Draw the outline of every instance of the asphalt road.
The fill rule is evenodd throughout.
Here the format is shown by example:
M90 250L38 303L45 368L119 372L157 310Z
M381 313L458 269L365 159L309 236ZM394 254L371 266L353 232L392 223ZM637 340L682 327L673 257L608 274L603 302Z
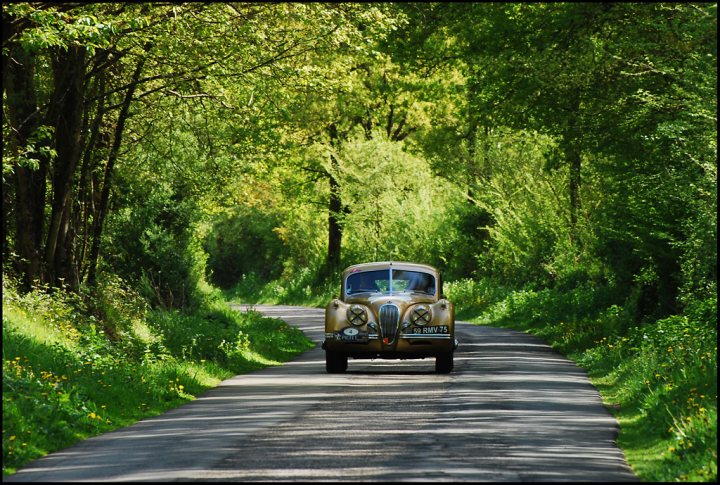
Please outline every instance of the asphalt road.
M583 371L533 336L509 330L459 323L455 368L450 375L434 374L434 360L351 360L346 374L325 374L323 349L323 310L307 308L255 306L257 310L301 328L318 345L289 363L228 379L190 403L167 413L85 441L33 462L4 481L524 481L638 481L615 444L618 427Z

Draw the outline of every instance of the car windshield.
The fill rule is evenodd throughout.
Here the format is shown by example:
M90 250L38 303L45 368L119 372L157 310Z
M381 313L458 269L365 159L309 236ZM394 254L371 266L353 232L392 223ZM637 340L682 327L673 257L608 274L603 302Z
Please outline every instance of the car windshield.
M385 270L365 271L350 274L347 278L345 285L345 292L347 296L363 293L377 293L388 294L392 292L413 292L431 295L435 295L435 277L431 274L422 272L396 269L389 269Z

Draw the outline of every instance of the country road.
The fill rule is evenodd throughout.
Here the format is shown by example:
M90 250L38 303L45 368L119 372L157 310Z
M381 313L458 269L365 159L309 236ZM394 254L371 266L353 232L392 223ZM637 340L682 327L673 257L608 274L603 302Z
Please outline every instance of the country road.
M585 372L533 336L509 330L459 323L455 368L448 376L434 373L434 359L400 361L350 360L347 373L326 375L320 343L323 337L323 309L258 305L253 308L301 328L318 345L290 362L226 380L188 404L164 414L88 440L35 461L3 481L491 481L638 481L615 444L618 425L602 404L597 390L589 383Z

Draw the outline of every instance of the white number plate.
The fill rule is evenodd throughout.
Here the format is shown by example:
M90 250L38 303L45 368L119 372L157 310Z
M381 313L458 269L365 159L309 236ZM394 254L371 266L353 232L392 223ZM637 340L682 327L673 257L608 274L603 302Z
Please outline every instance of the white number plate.
M446 325L440 325L438 326L414 327L412 331L413 334L449 334L449 327Z

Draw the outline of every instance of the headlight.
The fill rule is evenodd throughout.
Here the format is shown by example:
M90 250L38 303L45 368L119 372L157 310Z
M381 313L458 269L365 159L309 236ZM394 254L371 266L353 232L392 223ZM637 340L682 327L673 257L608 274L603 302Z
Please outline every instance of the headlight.
M349 322L354 325L359 326L367 323L368 317L366 309L362 306L358 305L353 305L348 308L347 313L347 317Z
M424 325L428 323L432 320L431 312L429 306L425 305L419 305L415 307L411 313L410 318L411 322L416 325Z

